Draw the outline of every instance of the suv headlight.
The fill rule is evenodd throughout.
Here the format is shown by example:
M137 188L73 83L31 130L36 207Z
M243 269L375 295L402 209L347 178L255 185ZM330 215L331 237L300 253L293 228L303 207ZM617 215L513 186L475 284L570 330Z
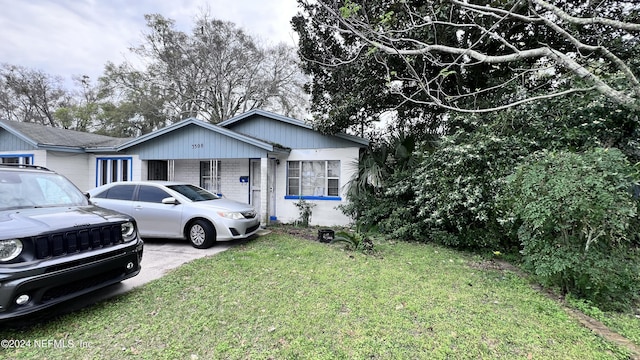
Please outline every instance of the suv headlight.
M136 237L136 230L135 225L131 222L126 222L121 224L121 228L122 236L124 242L128 242L134 240Z
M22 242L18 239L9 239L5 240L0 240L0 262L4 262L12 260L19 256L23 250L23 246Z
M229 218L227 219L240 220L245 219L245 218L241 213L237 212L223 212L221 211L217 213L222 217Z

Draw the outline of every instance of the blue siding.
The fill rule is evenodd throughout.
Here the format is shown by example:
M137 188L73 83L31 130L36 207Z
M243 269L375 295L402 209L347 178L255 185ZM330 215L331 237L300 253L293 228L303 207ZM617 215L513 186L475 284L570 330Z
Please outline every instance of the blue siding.
M35 147L21 139L10 133L0 128L0 151L9 151L30 150L34 150Z
M228 125L229 129L246 135L254 137L289 148L306 149L354 147L358 145L350 141L329 135L324 135L313 130L272 119L261 116L256 116Z
M267 152L263 149L257 147L195 125L191 125L157 137L127 149L125 153L132 154L138 154L142 160L190 159L206 159L215 158L219 159L228 158L258 158L267 156Z

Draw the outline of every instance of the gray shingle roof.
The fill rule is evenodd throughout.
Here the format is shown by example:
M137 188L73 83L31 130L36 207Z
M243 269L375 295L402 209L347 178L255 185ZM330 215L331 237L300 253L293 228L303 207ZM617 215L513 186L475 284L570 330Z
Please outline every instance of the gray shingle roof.
M46 126L40 124L0 120L0 127L10 128L19 133L26 139L30 139L39 145L59 146L64 147L85 148L108 147L113 147L123 143L129 140L128 138L119 138L89 133Z

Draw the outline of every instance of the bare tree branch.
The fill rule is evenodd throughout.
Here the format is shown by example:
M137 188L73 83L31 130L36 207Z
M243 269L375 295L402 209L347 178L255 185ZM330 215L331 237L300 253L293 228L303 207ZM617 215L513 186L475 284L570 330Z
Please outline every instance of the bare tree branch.
M396 91L404 100L433 105L450 110L469 112L482 112L499 110L531 101L589 91L596 91L613 102L634 109L640 109L640 84L636 68L618 53L626 44L637 47L640 24L611 19L604 16L582 17L571 13L548 1L536 0L505 2L505 8L498 8L494 1L491 6L474 5L460 0L450 0L451 11L447 18L435 16L434 2L426 2L424 8L412 7L406 2L402 3L405 19L401 25L393 21L396 14L392 9L372 21L367 13L367 3L358 4L352 1L318 0L316 4L331 20L321 25L333 30L335 36L354 37L360 42L350 45L359 50L346 53L347 57L332 56L319 56L312 60L327 66L340 66L354 61L361 56L370 56L373 48L389 56L381 61L387 64L389 81L418 87L411 97L400 91ZM515 71L513 77L519 77L522 81L552 73L557 79L544 94L523 94L519 97L513 97L509 102L480 107L473 103L458 101L465 97L473 98L485 93L490 89L466 89L464 96L451 96L443 87L451 73L464 74L465 69L480 65L527 64L531 67ZM509 25L521 24L524 37L534 29L555 36L555 41L535 44L503 36ZM417 58L441 69L438 75L430 75L414 66ZM391 63L390 58L400 59L412 76L400 78ZM597 41L598 31L609 31L608 38L617 39L618 44ZM458 41L441 41L438 30L456 36ZM617 9L623 13L638 9L639 5L627 3ZM423 34L426 28L434 29L428 39L414 34ZM503 90L507 90L508 80L502 83Z
M534 3L550 11L563 20L567 21L567 22L579 25L605 25L629 31L640 31L640 24L630 23L599 17L585 18L575 17L568 14L564 11L556 6L546 1L540 0L530 0Z

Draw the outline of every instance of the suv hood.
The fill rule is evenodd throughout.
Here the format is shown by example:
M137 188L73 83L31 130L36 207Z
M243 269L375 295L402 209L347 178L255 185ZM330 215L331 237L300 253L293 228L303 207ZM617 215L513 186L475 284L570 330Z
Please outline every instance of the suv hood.
M21 238L38 235L55 230L69 228L78 228L89 227L96 224L103 224L106 222L118 223L116 222L131 221L130 217L110 210L91 205L82 207L64 208L57 207L47 208L37 208L13 210L9 210L0 212L0 238Z

